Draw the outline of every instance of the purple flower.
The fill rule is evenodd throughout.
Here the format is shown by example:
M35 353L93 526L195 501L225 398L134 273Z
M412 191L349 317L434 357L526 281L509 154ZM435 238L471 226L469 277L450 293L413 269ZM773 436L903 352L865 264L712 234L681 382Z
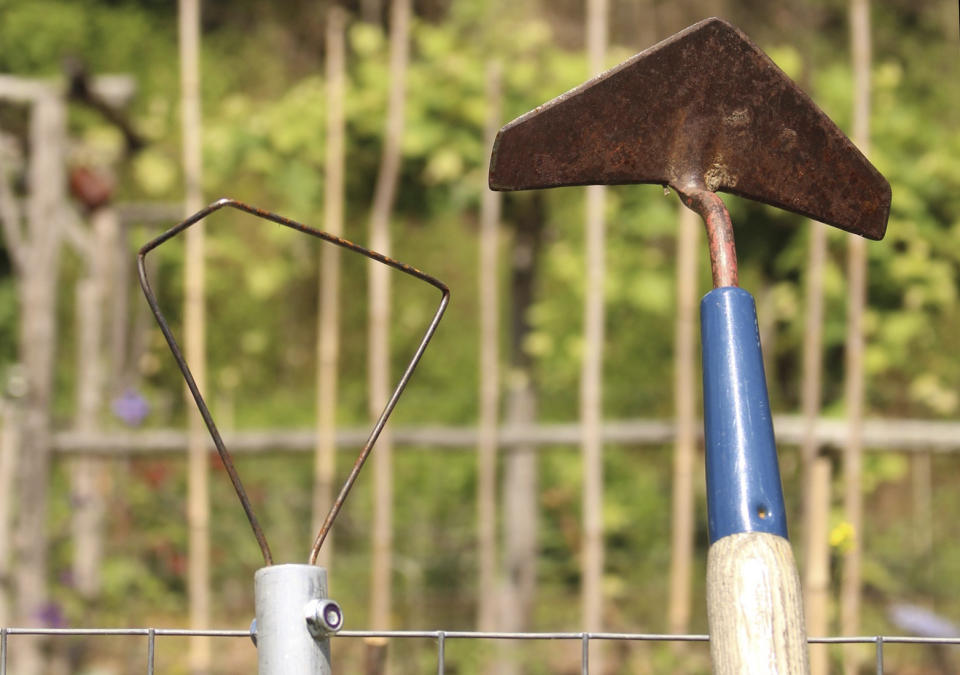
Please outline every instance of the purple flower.
M132 388L127 388L120 396L114 399L111 406L114 415L128 426L135 427L140 425L149 413L149 405L144 397L138 392Z
M49 628L64 628L67 624L63 611L60 605L54 602L48 602L41 607L37 612L37 618L40 622L42 626Z
M947 618L921 606L904 603L893 604L888 609L888 616L892 623L902 630L921 637L957 637L960 633L960 628Z

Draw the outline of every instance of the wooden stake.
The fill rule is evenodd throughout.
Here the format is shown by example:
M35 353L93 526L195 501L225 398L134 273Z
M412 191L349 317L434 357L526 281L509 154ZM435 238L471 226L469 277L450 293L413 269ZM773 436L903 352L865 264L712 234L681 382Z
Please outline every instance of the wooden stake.
M110 282L112 257L119 226L116 212L107 206L92 213L92 235L88 253L86 277L77 283L77 395L74 428L82 432L97 431L107 380L104 358L105 301ZM103 461L95 458L85 457L74 460L71 470L74 551L73 564L74 583L84 599L91 600L99 593L103 543L103 521L105 510L103 488L105 481Z
M372 637L363 639L364 651L364 675L384 675L387 668L388 646L388 639L380 637Z
M10 626L14 621L12 586L9 582L13 568L12 547L8 543L13 541L15 506L18 497L17 482L17 463L19 452L19 422L21 414L17 399L9 395L9 385L15 376L4 379L2 383L3 390L0 394L0 544L0 600L0 626ZM6 245L15 263L17 253L22 251L21 216L8 180L3 136L0 134L0 214Z
M27 625L37 625L48 597L47 579L48 542L46 525L52 439L51 410L56 340L56 304L62 236L66 222L65 201L66 107L59 93L42 83L6 77L0 79L0 98L9 98L30 104L30 141L31 155L28 166L28 183L31 187L24 219L9 184L4 160L0 159L0 212L7 251L16 272L19 307L19 358L23 366L24 388L17 482L19 493L17 521L13 547L16 553L16 567L11 584L17 589L16 620ZM29 638L18 645L13 671L21 675L38 675L46 670L43 638Z
M0 449L0 542L10 542L13 528L14 507L18 494L16 486L17 463L19 451L19 405L17 400L8 396L7 391L0 395ZM12 585L7 582L11 573L11 547L5 544L0 549L0 626L10 626L13 622L13 615L11 611L11 598L8 592Z

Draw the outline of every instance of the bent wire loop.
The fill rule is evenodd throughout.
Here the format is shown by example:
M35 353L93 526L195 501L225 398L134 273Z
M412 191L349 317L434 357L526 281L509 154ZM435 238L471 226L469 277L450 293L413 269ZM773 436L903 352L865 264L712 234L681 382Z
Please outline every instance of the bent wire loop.
M315 539L308 558L309 564L316 564L321 547L374 445L435 332L449 302L449 289L443 282L410 266L341 238L267 211L230 199L220 199L197 212L149 242L140 249L137 256L139 281L146 299L190 391L254 533L267 566L274 564L271 551L236 469L182 352L161 310L146 273L145 258L149 252L220 209L229 207L318 238L369 258L430 284L441 291L441 300L417 348L370 433L341 489L333 503Z

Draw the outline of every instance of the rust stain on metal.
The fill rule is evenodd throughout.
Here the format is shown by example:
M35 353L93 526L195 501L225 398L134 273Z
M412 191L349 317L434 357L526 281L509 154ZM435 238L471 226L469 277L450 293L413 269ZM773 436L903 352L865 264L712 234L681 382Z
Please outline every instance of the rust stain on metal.
M843 133L790 78L738 29L719 19L709 19L688 28L605 73L543 105L505 126L497 137L492 154L489 180L492 190L515 190L591 184L651 183L669 185L681 192L691 180L713 191L725 191L791 211L872 239L883 238L890 207L890 185Z

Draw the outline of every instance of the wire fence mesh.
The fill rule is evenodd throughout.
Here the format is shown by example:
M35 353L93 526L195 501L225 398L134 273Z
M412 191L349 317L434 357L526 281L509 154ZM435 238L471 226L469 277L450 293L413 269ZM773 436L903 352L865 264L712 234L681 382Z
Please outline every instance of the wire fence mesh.
M580 671L582 675L590 674L590 645L594 641L665 642L709 643L709 636L702 634L664 634L585 632L501 632L422 630L376 631L358 630L354 631L342 631L333 637L335 643L348 638L427 639L436 641L436 672L440 675L447 673L447 642L464 640L525 641L574 641L580 643ZM205 637L223 639L251 638L251 632L244 630L201 630L157 628L32 628L10 627L0 629L0 675L7 675L7 660L10 649L8 638L12 636L82 637L107 636L145 637L143 652L146 675L155 675L155 670L158 638L181 637ZM960 637L924 637L875 635L871 636L838 636L809 638L808 643L837 645L850 644L875 645L874 665L877 675L884 675L884 646L889 645L960 645Z

